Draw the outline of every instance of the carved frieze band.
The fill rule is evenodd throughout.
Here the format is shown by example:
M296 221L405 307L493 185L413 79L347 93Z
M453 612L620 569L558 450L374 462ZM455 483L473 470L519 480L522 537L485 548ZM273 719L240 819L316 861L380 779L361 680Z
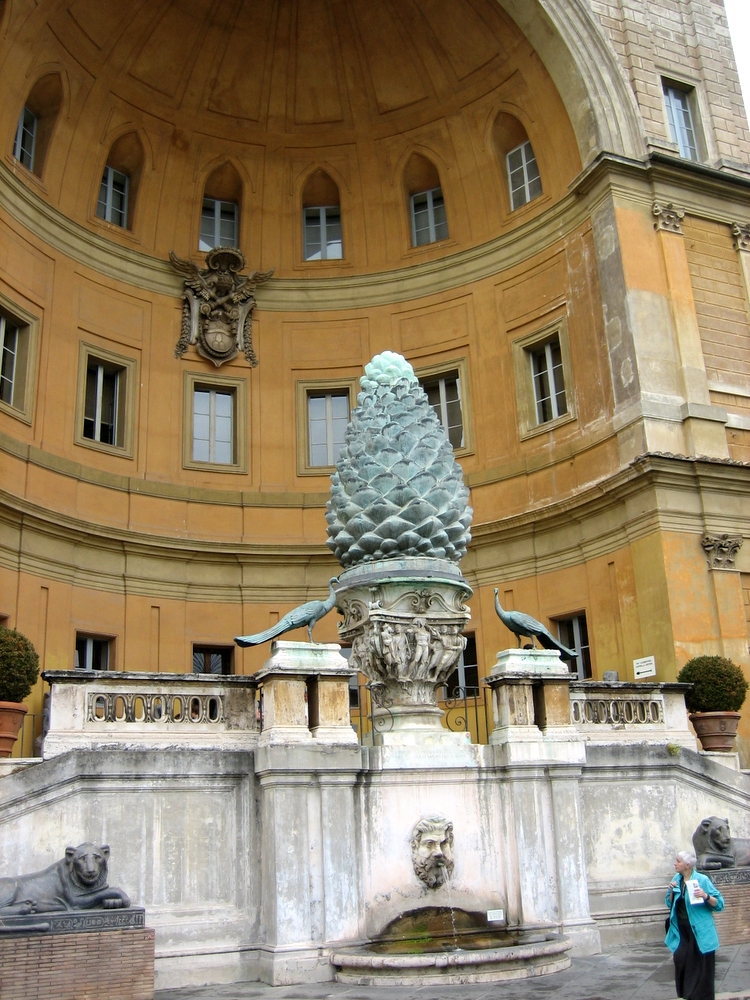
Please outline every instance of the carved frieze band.
M655 201L652 209L652 213L656 218L654 225L655 231L664 231L679 234L683 233L681 224L685 214L683 210L676 208L671 202L665 205Z
M750 253L750 223L742 223L734 222L732 225L732 233L734 240L734 249L739 252L741 251Z
M734 569L734 559L743 542L742 536L730 536L729 534L713 535L705 532L701 540L701 544L706 553L710 569Z

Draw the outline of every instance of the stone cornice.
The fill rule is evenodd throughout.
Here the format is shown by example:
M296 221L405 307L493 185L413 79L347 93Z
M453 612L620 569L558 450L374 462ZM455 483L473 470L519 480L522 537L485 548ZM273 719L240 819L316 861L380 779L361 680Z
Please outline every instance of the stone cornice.
M649 454L637 458L628 466L569 497L510 517L472 526L472 543L462 568L470 585L475 586L553 571L614 552L632 542L660 531L669 531L694 534L700 550L700 539L708 527L715 531L742 531L750 536L750 511L746 503L750 488L750 464L671 455ZM506 556L493 560L481 555L481 550L493 547L503 548L514 553L510 565ZM742 500L745 513L738 516L736 506L727 511L727 499L730 495ZM694 500L697 487L704 494L701 508L697 510ZM668 505L661 502L666 490L673 501ZM653 495L649 503L643 504L644 492ZM681 495L687 498L684 505L674 500ZM717 501L713 507L709 501L711 495Z

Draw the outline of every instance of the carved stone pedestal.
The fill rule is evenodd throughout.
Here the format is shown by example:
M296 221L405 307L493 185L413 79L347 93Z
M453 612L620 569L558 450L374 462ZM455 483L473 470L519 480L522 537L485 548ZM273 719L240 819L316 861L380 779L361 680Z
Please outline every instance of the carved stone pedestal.
M253 677L262 687L263 717L259 745L295 743L311 740L340 744L355 744L359 741L350 721L348 681L355 671L341 654L339 644L318 644L277 640L272 643L271 657Z
M508 762L551 759L568 761L584 759L584 746L579 734L571 722L569 686L572 676L556 650L501 650L486 682L492 690L494 727L489 744L502 746Z
M376 743L406 744L442 741L466 742L466 734L450 734L441 724L443 713L437 706L436 692L453 670L465 646L462 630L471 616L464 602L473 593L455 565L445 560L426 557L406 557L359 565L341 574L337 590L337 605L344 616L340 637L352 645L351 664L369 679L373 706L374 739Z

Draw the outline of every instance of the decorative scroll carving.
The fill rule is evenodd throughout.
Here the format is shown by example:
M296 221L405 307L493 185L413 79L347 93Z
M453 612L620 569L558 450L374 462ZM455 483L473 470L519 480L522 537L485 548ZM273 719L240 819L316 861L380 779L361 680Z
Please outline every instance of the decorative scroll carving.
M682 210L675 208L672 202L665 205L657 202L653 205L652 212L656 219L654 226L655 230L660 231L665 231L680 234L684 233L681 226L682 219L686 213Z
M715 535L705 533L700 542L707 555L709 569L734 569L734 559L743 542L742 536L731 536L727 534Z
M664 725L663 705L661 700L623 697L611 699L601 699L575 698L571 698L571 718L574 725L590 724L619 726L637 724Z
M6 916L69 910L101 908L109 909L130 907L130 899L122 889L107 886L109 845L101 846L86 842L77 847L67 846L64 858L42 871L14 877L0 878L0 915Z
M438 816L423 817L415 826L410 842L414 872L427 888L438 888L452 878L454 868L453 849L454 843L453 824Z
M734 250L739 251L750 252L750 223L738 223L736 222L732 224L732 234L734 238Z
M205 723L222 724L225 719L224 695L193 694L189 692L178 694L151 694L113 691L106 693L88 692L87 721L91 723Z
M182 259L170 251L170 260L175 269L184 276L184 300L181 333L175 348L175 358L181 358L191 344L195 346L198 352L218 366L234 358L241 350L250 365L254 367L258 364L252 343L252 313L256 305L254 294L256 286L268 280L275 271L260 272L256 270L249 275L239 275L239 271L245 267L245 258L241 251L235 248L216 247L206 255L206 268L201 270L193 261Z

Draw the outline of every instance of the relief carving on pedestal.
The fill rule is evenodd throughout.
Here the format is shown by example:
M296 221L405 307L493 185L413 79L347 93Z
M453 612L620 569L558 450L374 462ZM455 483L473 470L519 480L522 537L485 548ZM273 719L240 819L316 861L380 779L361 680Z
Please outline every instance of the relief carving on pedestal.
M199 353L218 366L233 359L241 350L250 365L254 368L258 364L252 342L252 313L256 305L254 294L256 286L268 280L274 273L273 269L265 272L255 271L246 276L238 273L245 265L245 257L239 249L216 247L206 255L206 269L201 269L192 261L178 258L172 250L169 256L173 266L184 278L182 329L174 351L176 359L182 358L189 346L194 345Z
M439 816L423 817L416 825L413 831L410 843L412 852L412 859L415 873L427 888L438 888L452 878L454 868L453 849L454 843L453 824Z

